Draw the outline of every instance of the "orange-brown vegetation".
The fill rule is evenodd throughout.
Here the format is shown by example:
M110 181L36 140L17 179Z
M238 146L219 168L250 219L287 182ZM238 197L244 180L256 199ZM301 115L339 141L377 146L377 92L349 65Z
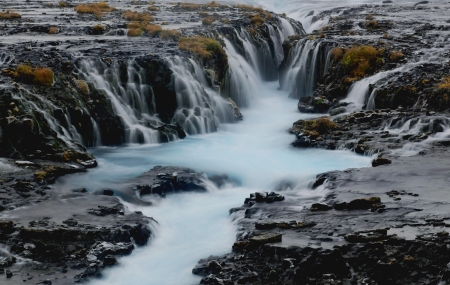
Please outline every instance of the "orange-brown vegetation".
M179 31L171 29L172 30L165 30L161 31L160 36L162 39L173 40L179 40L180 36L181 38L181 33Z
M0 19L9 20L21 18L21 15L12 11L9 11L9 10L5 12L0 12Z
M108 5L108 4L104 2L100 2L98 3L80 4L75 7L75 11L78 13L93 14L98 18L102 18L103 13L107 13L115 10L115 8Z
M50 27L49 30L49 32L47 33L52 34L57 34L59 31L59 29L55 27Z
M136 21L147 22L154 21L154 17L151 14L147 12L134 12L132 11L128 10L124 12L122 16L127 20L130 21Z

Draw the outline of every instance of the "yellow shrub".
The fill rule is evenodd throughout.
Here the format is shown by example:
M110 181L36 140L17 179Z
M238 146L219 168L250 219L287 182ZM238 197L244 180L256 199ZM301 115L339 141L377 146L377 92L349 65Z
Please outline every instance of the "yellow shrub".
M34 81L37 83L42 85L49 86L53 85L54 79L54 73L48 68L44 68L37 68L34 72Z

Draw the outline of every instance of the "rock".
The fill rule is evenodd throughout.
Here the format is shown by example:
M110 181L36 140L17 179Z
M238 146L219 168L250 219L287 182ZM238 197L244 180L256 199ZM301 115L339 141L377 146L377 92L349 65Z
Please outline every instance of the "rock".
M237 280L237 284L240 284L253 283L257 281L259 276L256 272L248 272L250 273L246 273Z
M355 210L368 209L372 208L374 204L379 204L381 203L381 199L378 197L370 197L372 198L355 199L348 203L348 209L351 210Z
M205 285L224 285L223 280L218 278L211 274L211 275L204 277L200 282L200 284Z
M313 203L310 209L312 211L324 211L331 210L332 208L331 206L324 204L319 203L315 203L314 205Z
M6 277L9 278L13 277L13 273L9 270L6 270Z
M0 232L7 234L9 234L15 231L14 225L12 221L8 220L0 220Z
M104 265L113 265L117 263L117 262L116 258L112 255L109 255L105 256L105 257L103 261Z
M372 166L375 167L383 165L391 164L392 162L391 160L384 158L379 158L381 157L374 159L372 162Z
M269 233L265 234L264 233L262 234L256 235L250 238L249 240L252 245L260 245L270 243L274 243L281 242L282 240L282 234L273 234Z
M102 192L103 195L108 196L114 196L114 191L109 189L104 189Z

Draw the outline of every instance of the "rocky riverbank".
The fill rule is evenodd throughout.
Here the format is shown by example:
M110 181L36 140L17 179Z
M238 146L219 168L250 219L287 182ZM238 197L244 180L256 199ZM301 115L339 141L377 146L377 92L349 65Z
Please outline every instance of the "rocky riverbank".
M282 88L291 90L291 97L299 97L298 109L302 112L323 114L321 118L297 121L289 131L296 137L293 146L298 148L349 149L361 155L375 155L371 165L365 168L319 174L310 184L310 191L325 191L326 197L319 203L312 201L308 207L298 207L303 201L294 195L286 195L283 202L270 203L264 200L247 199L242 207L230 209L230 216L240 227L237 240L232 247L232 252L224 256L212 256L200 261L192 272L203 277L200 284L445 284L448 280L448 212L450 201L445 193L449 155L447 131L449 119L445 100L448 90L445 84L449 71L446 44L448 24L439 17L450 8L446 5L435 6L426 0L410 7L394 5L386 0L383 5L364 5L359 7L330 10L311 17L313 22L328 19L328 25L310 34L291 37L284 42L285 58L280 68L281 74L280 83ZM400 14L418 16L401 20L396 17ZM253 197L269 195L266 193L256 193ZM432 53L436 58L424 56ZM352 93L361 98L351 97Z

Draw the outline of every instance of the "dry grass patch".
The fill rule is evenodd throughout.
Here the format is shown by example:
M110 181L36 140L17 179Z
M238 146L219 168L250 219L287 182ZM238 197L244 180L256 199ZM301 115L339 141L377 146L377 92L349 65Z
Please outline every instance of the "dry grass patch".
M75 7L75 11L78 13L93 14L98 18L102 18L100 17L104 14L102 13L107 13L115 10L115 8L111 6L104 2L99 2L101 3L80 4Z
M153 36L159 35L162 31L162 30L161 26L152 24L147 24L144 28L148 35Z
M181 33L178 31L173 29L171 30L165 30L161 31L160 36L160 38L170 40L179 40L180 36L181 38Z
M348 74L354 78L358 79L363 77L371 71L376 64L380 63L378 60L378 55L381 53L377 49L371 46L355 46L346 50L341 60L342 63Z
M150 24L146 22L132 22L127 25L127 26L129 30L127 34L129 36L136 37L134 36L139 36L143 35L144 32L148 32L146 33L151 36L159 35L162 31L162 30L161 26L153 24Z
M193 37L181 37L179 40L179 49L188 51L198 55L205 58L210 58L214 54L225 54L224 50L220 44L217 40L200 36Z
M377 29L379 25L378 26L378 21L374 20L369 20L371 21L367 21L365 24L365 27L368 29Z
M143 30L139 29L129 29L127 33L127 36L131 37L135 37L140 36L143 34Z
M47 33L52 34L57 34L59 31L59 29L55 27L51 27L50 29L49 27L49 32Z
M400 51L391 51L389 54L389 59L394 62L399 60L403 58L404 56L404 54Z
M450 76L448 76L444 78L442 82L438 87L440 89L445 89L449 90L450 88Z
M154 18L150 13L146 12L135 12L128 10L127 11L126 10L122 16L127 20L130 21L136 21L147 22L154 21Z
M200 10L202 6L201 4L187 3L181 3L180 6L181 9L189 11Z
M100 35L105 33L106 29L105 27L99 24L98 24L94 26L93 29L93 33L96 35Z
M11 11L7 10L9 11L4 12L6 13L0 12L0 19L9 20L21 18L21 15L12 11Z
M264 11L261 7L257 7L249 5L240 4L232 6L235 8L238 8L244 10L254 12L263 13Z
M90 91L87 83L83 80L76 80L75 83L76 88L83 94L85 95L89 95Z
M254 16L253 16L250 21L252 25L254 25L258 26L262 24L263 22L264 24L265 19L262 17L258 15Z
M70 4L64 1L59 1L57 7L60 8L65 8L70 7Z
M48 68L44 67L40 67L34 68L30 65L26 64L21 64L17 67L16 71L11 73L12 76L21 81L28 83L33 83L46 86L52 86L54 81L54 73Z
M212 25L214 21L214 17L212 16L211 16L204 18L202 21L202 25Z
M333 60L333 61L337 62L337 61L341 60L344 54L344 49L339 47L334 47L336 48L331 49L330 54L331 52L331 56Z
M159 11L160 9L161 8L151 5L153 6L149 6L148 9L150 11Z

